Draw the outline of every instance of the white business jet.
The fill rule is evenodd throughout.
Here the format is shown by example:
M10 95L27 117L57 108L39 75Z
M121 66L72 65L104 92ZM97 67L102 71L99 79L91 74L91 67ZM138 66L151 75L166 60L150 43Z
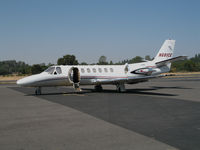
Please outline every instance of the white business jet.
M172 58L175 44L175 40L166 40L163 44L161 48L155 58L151 61L147 61L139 63L120 65L75 65L71 66L67 65L52 66L43 72L39 74L29 76L19 80L17 82L18 85L26 87L36 87L35 94L40 96L42 87L59 86L73 86L76 91L81 91L80 85L95 85L95 90L100 91L102 90L102 84L109 84L116 85L117 91L121 92L125 92L125 84L133 84L147 81L152 78L160 77L162 73L170 72L171 62L184 59L187 57L185 56L180 56Z

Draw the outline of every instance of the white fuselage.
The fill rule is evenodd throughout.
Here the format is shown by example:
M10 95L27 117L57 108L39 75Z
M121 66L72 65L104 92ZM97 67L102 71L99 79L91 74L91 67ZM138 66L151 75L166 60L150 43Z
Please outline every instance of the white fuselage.
M186 58L182 56L173 58L173 53L175 44L175 40L165 40L159 51L153 60L151 61L144 62L132 64L118 65L81 65L71 66L67 65L63 66L64 65L58 66L52 66L43 72L39 74L26 77L17 81L17 85L32 87L37 87L36 94L41 94L41 87L52 86L67 86L72 85L76 90L80 90L80 85L95 85L95 89L102 89L101 85L106 84L112 84L116 85L118 91L125 91L125 87L124 84L132 84L146 81L149 79L154 78L159 76L159 74L164 73L169 71L171 66L171 62Z
M63 66L64 65L58 66L54 66L55 70L51 73L45 72L27 77L17 81L17 85L18 84L22 86L33 87L58 86L68 86L73 84L72 78L71 80L70 78L71 74L70 69L73 68L78 68L80 76L80 85L85 85L106 84L113 84L117 83L117 81L125 83L131 83L133 79L143 79L150 76L148 76L142 73L140 74L135 74L130 72L141 68L152 68L153 72L149 75L151 76L155 76L161 73L170 71L168 67L160 68L156 68L155 64L153 62L149 61L149 62L138 63L134 64L116 65L85 65L67 66L69 65ZM61 73L56 72L56 67L60 67L61 69Z

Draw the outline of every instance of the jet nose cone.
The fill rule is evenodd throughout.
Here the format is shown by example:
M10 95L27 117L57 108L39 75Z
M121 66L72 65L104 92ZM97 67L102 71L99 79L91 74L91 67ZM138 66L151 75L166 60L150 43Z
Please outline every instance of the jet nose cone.
M17 85L23 86L27 86L31 83L28 83L31 81L27 80L28 78L26 76L25 78L17 80L16 84L17 82Z
M23 85L24 84L23 79L18 79L20 80L17 80L16 84L17 82L17 85Z
M38 80L38 75L33 75L17 80L16 84L24 87L29 87L30 85L30 87L34 85Z

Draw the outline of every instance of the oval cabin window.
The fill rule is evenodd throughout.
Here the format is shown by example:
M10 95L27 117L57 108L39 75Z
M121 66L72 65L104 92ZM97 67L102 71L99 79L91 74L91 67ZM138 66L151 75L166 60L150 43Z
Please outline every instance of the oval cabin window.
M93 67L93 72L96 73L96 69L94 68Z
M113 68L110 68L110 72L114 72Z
M100 69L99 67L98 70L101 74L102 70L101 67Z
M84 73L85 73L85 72L84 68L81 68L81 72Z
M87 72L90 73L91 72L89 67L88 69L87 67Z
M104 71L107 72L108 72L107 68L104 68Z

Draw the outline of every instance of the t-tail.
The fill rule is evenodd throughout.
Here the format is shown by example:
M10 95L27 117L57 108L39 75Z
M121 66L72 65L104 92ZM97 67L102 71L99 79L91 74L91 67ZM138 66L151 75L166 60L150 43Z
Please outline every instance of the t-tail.
M154 59L153 61L156 63L159 62L167 60L172 58L173 56L174 49L175 45L175 40L165 40L165 41L161 47L158 53Z
M158 67L163 67L168 70L168 71L165 72L168 72L170 70L171 66L171 63L175 61L182 60L186 58L187 58L187 56L183 56L173 57L174 50L175 44L175 40L165 40L165 41L161 47L158 53L154 59L153 61L156 65Z

